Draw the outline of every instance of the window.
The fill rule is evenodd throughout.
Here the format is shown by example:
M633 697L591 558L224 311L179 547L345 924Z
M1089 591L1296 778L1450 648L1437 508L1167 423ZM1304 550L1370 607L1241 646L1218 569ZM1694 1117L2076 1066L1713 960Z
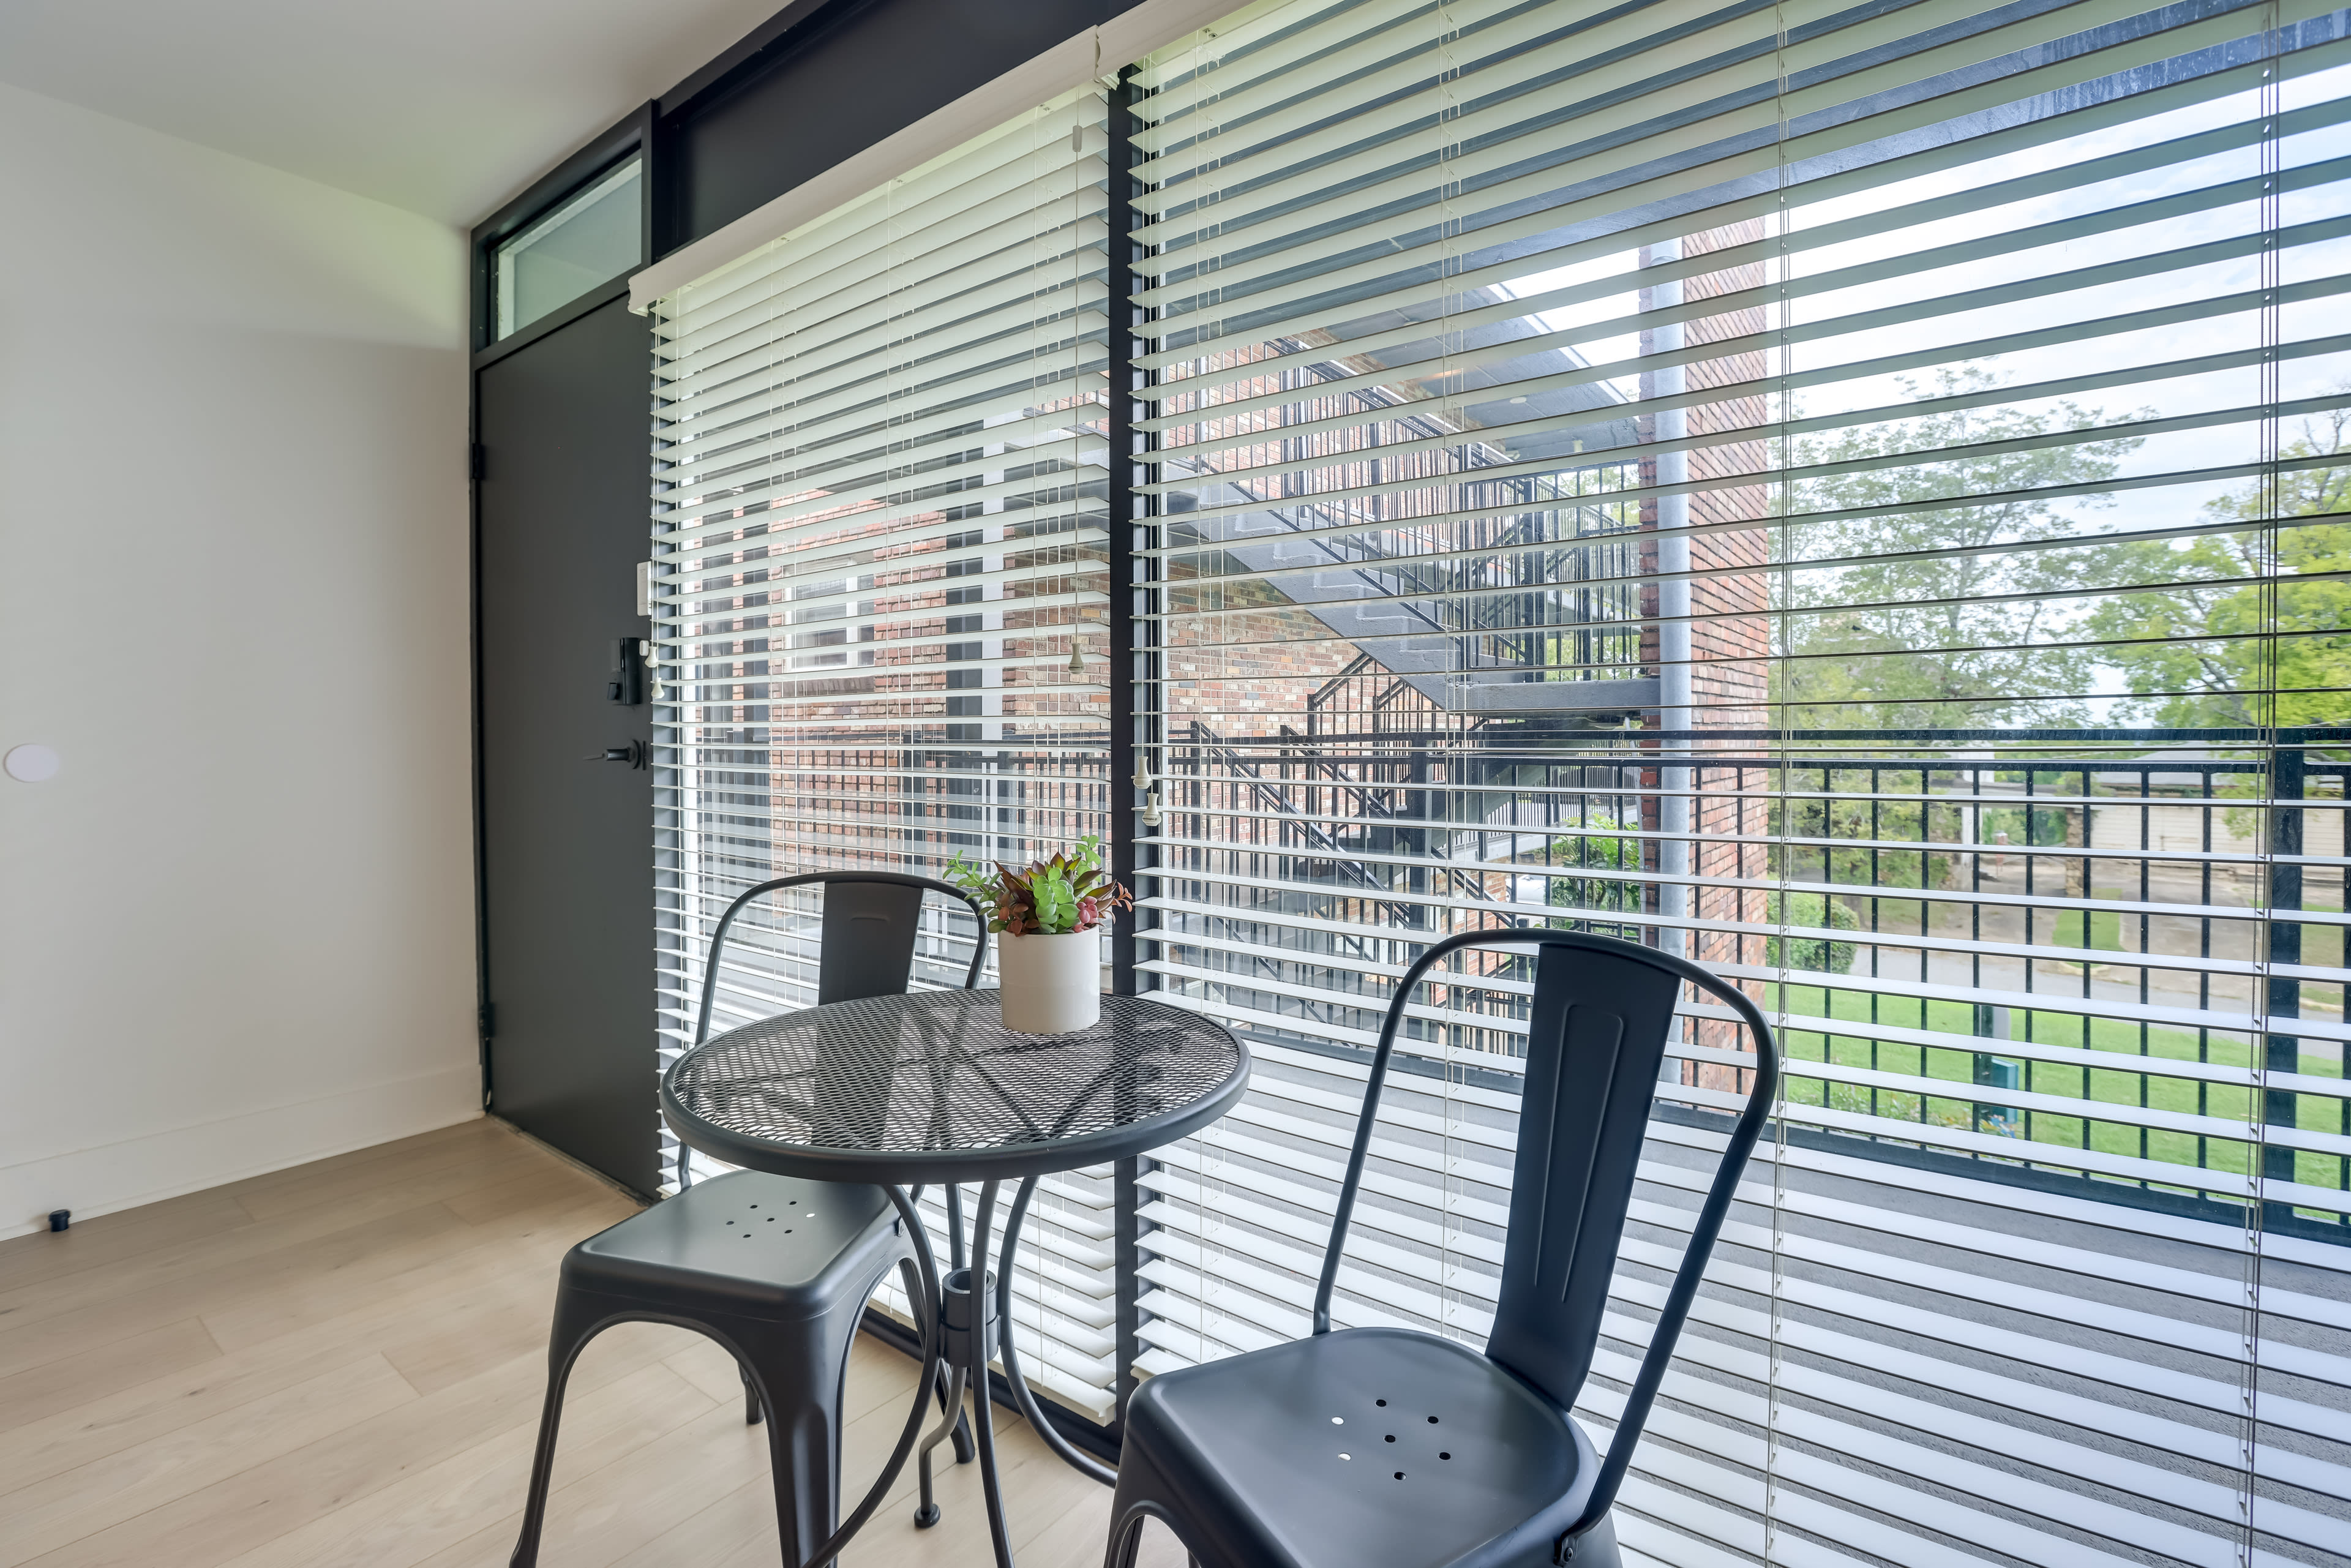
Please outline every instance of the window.
M1616 934L1717 966L1774 1016L1789 1061L1780 1115L1725 1233L1617 1514L1631 1561L1700 1567L2342 1563L2351 1518L2351 1091L2346 1088L2345 780L2351 768L2351 11L2286 0L2206 5L1269 0L842 206L655 305L664 1051L683 1042L711 922L742 886L805 865L935 869L956 851L1010 860L1089 831L1134 835L1140 987L1248 1034L1259 1072L1233 1116L1142 1166L1137 1270L1113 1270L1118 1199L1102 1172L1062 1181L1019 1286L1044 1387L1106 1416L1125 1355L1145 1375L1302 1333L1373 1037L1396 977L1429 940L1467 928L1555 925ZM1415 1003L1369 1166L1336 1316L1482 1338L1499 1268L1530 971L1466 956ZM1750 1062L1722 1009L1690 1002L1661 1083L1603 1346L1580 1406L1604 1443ZM754 921L718 988L723 1020L809 999L813 909L787 904ZM1133 681L1137 780L1108 777L1112 677ZM967 936L943 919L917 973L954 984ZM1110 580L1110 526L1133 511L1137 583Z
M656 786L664 887L659 933L665 1057L688 1040L712 926L732 899L755 883L808 869L867 868L936 875L953 856L1020 862L1105 829L1109 696L1101 627L1105 610L1105 100L1092 88L998 129L661 301L655 308L658 420L654 542L661 674ZM1109 1167L1043 1182L1018 1267L1023 1362L1039 1387L1098 1419L1108 1414L1115 1368ZM719 980L715 1029L813 1003L818 932L815 897L782 895L737 922ZM969 959L969 916L947 917L935 897L915 983L959 985Z
M634 156L613 168L515 235L496 245L493 259L494 339L503 339L591 289L639 266L643 259L642 162Z
M1656 1563L2212 1563L2253 1560L2341 1562L2351 1488L2351 1100L2344 1085L2344 777L2351 762L2349 339L2351 14L2319 5L1298 4L1257 6L1141 66L1134 120L1150 539L1148 758L1165 810L1149 841L1142 967L1164 994L1248 1030L1262 1066L1245 1107L1144 1174L1144 1369L1159 1370L1301 1334L1369 1046L1394 979L1427 940L1468 927L1557 924L1625 935L1719 966L1775 1014L1791 1062L1776 1146L1757 1161L1625 1494L1622 1538ZM1383 1117L1337 1315L1483 1337L1499 1270L1527 968L1466 960L1411 1015L1411 1061ZM1719 1010L1693 1004L1659 1101L1611 1323L1583 1409L1605 1431L1685 1232L1745 1061Z

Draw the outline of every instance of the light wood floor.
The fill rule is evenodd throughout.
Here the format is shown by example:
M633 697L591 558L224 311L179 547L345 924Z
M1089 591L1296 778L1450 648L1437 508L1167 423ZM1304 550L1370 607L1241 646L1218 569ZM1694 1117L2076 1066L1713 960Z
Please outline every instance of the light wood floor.
M631 1212L628 1200L496 1123L484 1121L0 1244L0 1567L283 1568L503 1565L512 1547L535 1430L556 1269L566 1248ZM607 1332L584 1353L571 1380L542 1563L549 1568L746 1568L779 1563L764 1429L744 1426L736 1369L722 1351L686 1332L636 1323ZM1102 1561L1110 1494L1058 1461L1026 1427L999 1410L1009 1514L1021 1568L1091 1568ZM939 1527L913 1529L911 1463L892 1499L843 1556L844 1568L985 1568L990 1559L975 1466L944 1468ZM898 1433L914 1384L910 1360L862 1336L851 1369L845 1495L860 1497ZM1145 1549L1150 1568L1181 1568L1181 1549L1161 1533Z

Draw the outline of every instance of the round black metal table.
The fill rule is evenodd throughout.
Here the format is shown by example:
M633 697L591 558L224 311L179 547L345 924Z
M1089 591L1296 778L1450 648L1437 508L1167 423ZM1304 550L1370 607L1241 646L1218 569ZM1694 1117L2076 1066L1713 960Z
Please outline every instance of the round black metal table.
M778 1016L716 1036L683 1054L663 1076L660 1099L666 1122L682 1142L734 1165L789 1176L883 1186L914 1238L925 1293L924 1365L946 1362L950 1388L946 1418L922 1444L922 1524L935 1521L928 1454L956 1423L966 1381L980 1391L972 1410L992 1542L999 1568L1012 1568L986 1383L993 1330L1008 1386L1031 1426L1066 1461L1107 1484L1115 1473L1074 1448L1041 1415L1020 1371L1011 1332L1011 1258L1039 1176L1137 1155L1179 1139L1224 1115L1247 1088L1249 1053L1228 1031L1200 1015L1142 998L1104 997L1097 1025L1062 1035L1028 1035L1004 1028L995 991L951 990L862 998ZM870 1515L914 1448L935 1382L926 1372L901 1439L873 1488L811 1563L821 1568ZM943 1284L915 1203L904 1188L947 1184L952 1269ZM1006 1220L1000 1280L987 1266L1000 1183L1020 1182ZM981 1183L966 1266L956 1183Z

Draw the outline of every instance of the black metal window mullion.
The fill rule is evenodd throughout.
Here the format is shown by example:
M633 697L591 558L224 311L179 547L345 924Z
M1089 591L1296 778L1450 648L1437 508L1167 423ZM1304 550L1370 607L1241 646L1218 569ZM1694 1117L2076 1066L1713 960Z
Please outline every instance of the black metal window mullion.
M1144 553L1153 500L1137 488L1151 477L1140 460L1156 438L1135 425L1151 412L1136 397L1152 373L1133 364L1149 347L1139 332L1147 311L1132 298L1145 286L1133 267L1142 246L1131 237L1138 224L1131 202L1134 188L1132 106L1139 93L1132 66L1122 68L1107 118L1107 281L1112 308L1107 349L1108 583L1107 633L1110 705L1106 834L1114 876L1134 889L1156 859L1143 839L1142 810L1159 781L1137 788L1138 764L1152 756L1139 727L1157 722L1144 716L1165 707L1157 699L1155 654L1136 652L1135 618L1156 560ZM1125 1405L1134 1388L1140 1346L1144 1155L1116 1161L1113 1179L1114 1435L1123 1437ZM1137 972L1139 952L1154 922L1149 911L1132 907L1116 915L1112 936L1112 987L1118 995L1137 995L1150 977Z

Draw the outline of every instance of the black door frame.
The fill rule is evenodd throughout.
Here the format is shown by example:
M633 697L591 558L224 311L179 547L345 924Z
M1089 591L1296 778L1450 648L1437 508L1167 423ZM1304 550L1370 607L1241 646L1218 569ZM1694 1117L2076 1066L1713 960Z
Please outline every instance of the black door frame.
M481 1103L486 1112L494 1106L496 1020L491 985L483 686L482 558L481 483L485 473L480 410L480 372L627 293L629 273L649 261L651 204L643 197L652 169L641 182L640 246L632 267L496 342L489 341L494 318L492 263L498 245L614 165L644 151L653 106L648 103L579 150L471 231L469 321L472 350L468 369L468 611L470 702L470 778L475 891L477 1057L481 1080Z
M657 1010L653 969L632 962L649 945L654 871L641 850L654 796L645 758L654 731L642 695L580 706L587 685L603 686L606 644L613 631L642 637L628 582L646 553L643 456L648 324L626 312L623 288L607 284L565 308L565 322L486 361L475 378L477 432L490 446L475 473L472 513L476 941L486 1109L530 1131L643 1197L659 1184L647 1098ZM632 749L626 774L598 767L593 781L567 764L611 744L616 722ZM561 967L580 954L594 954L596 1004L585 1012Z

